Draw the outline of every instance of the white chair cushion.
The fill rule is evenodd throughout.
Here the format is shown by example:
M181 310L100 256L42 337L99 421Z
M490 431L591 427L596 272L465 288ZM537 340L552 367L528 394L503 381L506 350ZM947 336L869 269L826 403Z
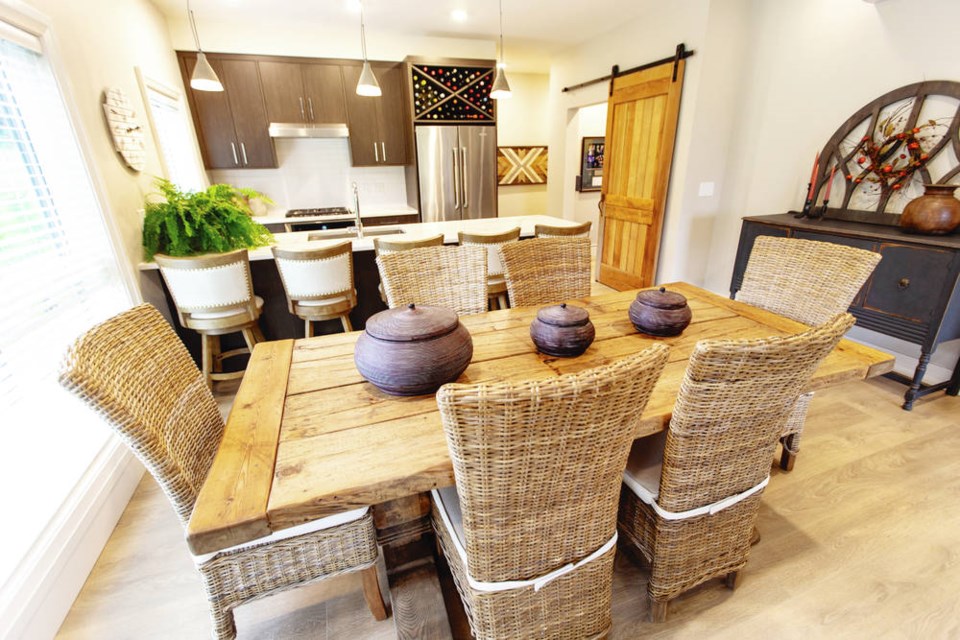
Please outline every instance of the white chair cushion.
M182 309L200 309L210 307L220 307L246 303L252 295L251 285L248 279L248 266L243 260L223 266L199 269L181 269L160 267L176 305Z
M278 531L268 536L211 553L199 555L192 555L192 559L197 566L202 565L222 553L241 550L266 543L276 542L334 527L352 522L364 517L369 510L369 506L344 512Z
M206 312L195 312L190 314L191 318L198 319L209 320L228 317L236 314L243 309L232 308L223 310ZM259 296L254 296L254 301L258 310L262 310L264 300Z
M352 254L346 253L328 258L313 260L293 260L277 258L276 263L281 274L288 296L292 299L350 291L354 288L352 272Z
M642 501L648 504L654 503L658 497L666 435L666 430L659 433L637 440L633 443L624 475L624 482Z

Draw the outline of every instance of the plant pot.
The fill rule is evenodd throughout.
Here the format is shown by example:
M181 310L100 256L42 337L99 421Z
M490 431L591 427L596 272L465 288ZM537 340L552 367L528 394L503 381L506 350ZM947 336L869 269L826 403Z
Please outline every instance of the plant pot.
M954 195L957 185L941 185L927 184L923 195L909 202L904 209L901 215L899 224L906 232L933 235L940 235L952 233L960 226L960 201Z

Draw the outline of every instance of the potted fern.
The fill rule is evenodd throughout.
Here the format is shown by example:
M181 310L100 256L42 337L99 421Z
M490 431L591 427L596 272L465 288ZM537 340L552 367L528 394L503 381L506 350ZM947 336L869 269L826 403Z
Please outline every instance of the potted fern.
M143 243L145 260L150 261L158 253L177 257L226 252L244 248L254 248L269 245L274 238L269 231L251 218L249 198L258 198L268 203L272 203L269 199L254 190L223 184L212 185L205 190L196 192L184 192L167 179L158 179L156 184L164 200L148 200L145 205L145 215L143 227Z

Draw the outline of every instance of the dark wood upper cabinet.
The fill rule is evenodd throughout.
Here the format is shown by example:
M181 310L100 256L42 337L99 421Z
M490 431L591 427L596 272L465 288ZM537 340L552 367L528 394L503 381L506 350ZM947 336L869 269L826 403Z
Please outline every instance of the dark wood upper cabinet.
M196 60L195 52L178 52L183 79L191 108L205 166L209 169L248 168L274 168L278 166L272 140L268 134L268 123L259 73L256 61L212 54L207 57L224 86L224 92L207 92L190 89L190 79Z
M346 123L347 115L344 99L344 86L340 64L306 63L301 65L307 112L311 122L322 123Z
M361 70L361 65L343 66L343 77L353 166L409 165L407 137L408 119L405 114L405 103L403 93L403 69L400 63L372 63L372 67L382 91L381 97L358 96L355 91Z
M264 93L268 122L289 123L309 122L300 64L282 62L260 61L259 66L262 85Z

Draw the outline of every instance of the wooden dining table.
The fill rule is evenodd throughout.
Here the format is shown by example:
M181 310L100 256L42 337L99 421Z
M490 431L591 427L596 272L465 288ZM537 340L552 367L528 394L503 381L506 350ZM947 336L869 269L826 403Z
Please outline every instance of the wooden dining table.
M388 565L410 559L395 551L429 531L427 491L454 484L453 471L434 395L402 397L388 395L364 380L354 366L353 350L360 332L257 344L228 419L223 438L188 525L188 544L195 553L207 553L245 542L309 521L361 506L374 505L374 518ZM669 361L635 427L636 439L666 429L693 345L704 339L750 339L801 332L807 326L682 282L665 286L687 297L693 315L691 324L679 336L664 338L638 333L626 314L637 290L610 293L567 302L587 308L596 329L596 340L581 357L560 358L538 353L528 331L538 309L533 307L499 310L459 319L471 332L474 348L472 361L458 382L475 383L547 378L613 362L659 341L670 346ZM809 391L880 375L893 369L893 356L844 339L816 370Z

